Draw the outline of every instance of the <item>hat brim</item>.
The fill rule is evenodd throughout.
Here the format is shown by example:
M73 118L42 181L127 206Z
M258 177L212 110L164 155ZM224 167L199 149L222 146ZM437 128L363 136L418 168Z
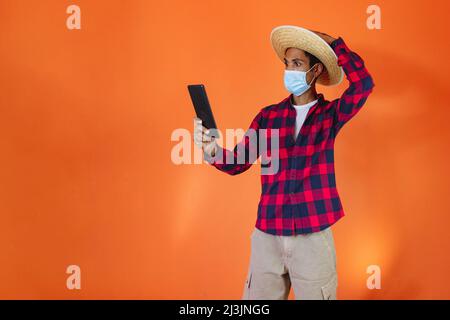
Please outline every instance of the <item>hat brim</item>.
M271 44L280 60L284 63L285 54L286 50L291 47L297 48L308 52L318 58L324 65L325 69L317 80L317 83L327 86L337 85L342 82L344 74L342 67L337 64L337 56L329 44L323 39L315 33L307 29L295 26L287 25L283 25L273 29L270 36Z

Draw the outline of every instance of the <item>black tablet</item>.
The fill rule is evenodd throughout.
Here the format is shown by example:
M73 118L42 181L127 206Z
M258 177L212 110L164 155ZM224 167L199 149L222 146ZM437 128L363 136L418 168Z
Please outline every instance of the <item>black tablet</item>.
M216 123L211 109L204 85L202 84L198 84L194 85L188 85L188 88L190 95L196 114L196 116L202 120L202 125L208 129L217 129Z

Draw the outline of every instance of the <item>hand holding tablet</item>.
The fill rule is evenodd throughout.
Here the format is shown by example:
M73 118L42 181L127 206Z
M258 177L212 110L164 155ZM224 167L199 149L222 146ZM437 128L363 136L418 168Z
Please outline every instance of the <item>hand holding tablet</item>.
M214 156L217 149L217 143L215 140L218 136L217 127L209 102L204 85L200 84L198 85L188 85L188 89L193 103L196 114L194 118L194 143L199 147L203 149L205 153L211 156Z

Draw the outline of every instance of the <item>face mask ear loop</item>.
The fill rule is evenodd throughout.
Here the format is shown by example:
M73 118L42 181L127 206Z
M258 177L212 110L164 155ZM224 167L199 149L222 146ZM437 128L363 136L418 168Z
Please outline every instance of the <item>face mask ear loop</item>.
M310 86L314 80L315 78L315 74L312 80L311 80L310 84L307 85ZM309 72L316 64L312 66L307 72Z

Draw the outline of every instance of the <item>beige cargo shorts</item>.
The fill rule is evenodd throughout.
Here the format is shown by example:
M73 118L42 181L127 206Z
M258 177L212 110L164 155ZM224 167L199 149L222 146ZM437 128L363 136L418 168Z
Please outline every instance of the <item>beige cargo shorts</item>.
M242 298L244 300L287 300L292 285L296 300L336 300L337 282L335 246L331 226L322 231L292 236L277 236L262 231L255 227L251 237L251 254L249 266Z

